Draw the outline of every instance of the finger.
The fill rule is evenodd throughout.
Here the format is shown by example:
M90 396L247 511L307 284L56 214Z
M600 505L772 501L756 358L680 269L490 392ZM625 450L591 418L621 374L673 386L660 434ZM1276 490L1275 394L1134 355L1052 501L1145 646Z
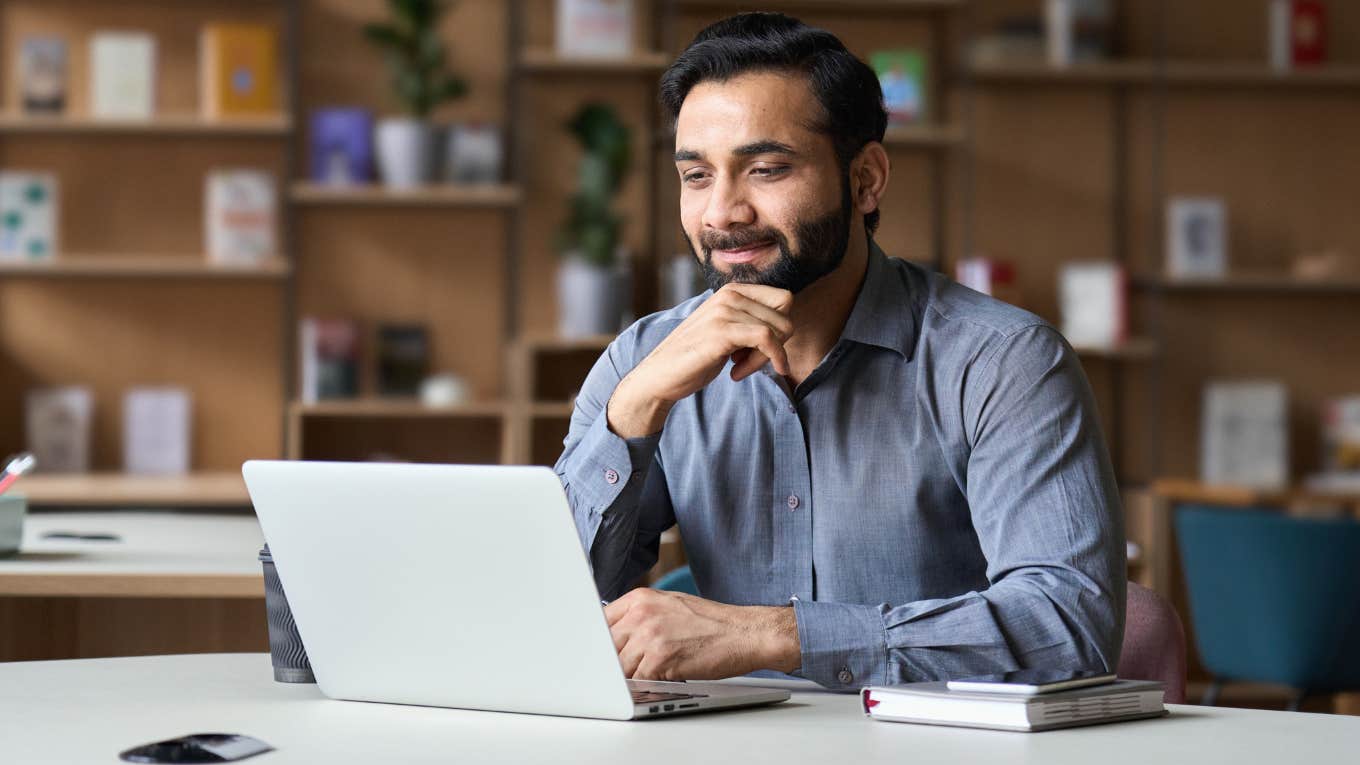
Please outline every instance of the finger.
M616 652L621 653L628 641L632 633L631 627L622 624L611 625L610 631Z
M772 362L776 371L783 375L789 375L787 354L776 332L767 325L755 325L735 322L728 327L730 341L738 348L751 348L760 353L746 359L740 371L748 375L763 366L766 360ZM735 376L739 370L734 368L734 379L740 379ZM763 354L763 358L758 358L759 354Z
M786 312L790 309L793 303L793 295L790 291L779 288L763 285L733 282L726 285L721 289L734 291L763 304L777 311Z
M734 365L730 377L735 381L739 381L753 374L765 365L769 360L766 355L753 349L741 349L733 354L732 359Z
M626 615L636 598L634 594L637 590L636 589L625 594L604 607L604 611L607 622L611 627Z
M779 333L781 340L786 340L792 335L794 328L792 320L784 313L776 310L760 302L738 294L728 300L729 306L736 311L747 314L753 319L769 326Z
M645 657L635 640L633 645L626 645L619 650L619 657L620 665L626 678L631 678L635 677L639 666Z

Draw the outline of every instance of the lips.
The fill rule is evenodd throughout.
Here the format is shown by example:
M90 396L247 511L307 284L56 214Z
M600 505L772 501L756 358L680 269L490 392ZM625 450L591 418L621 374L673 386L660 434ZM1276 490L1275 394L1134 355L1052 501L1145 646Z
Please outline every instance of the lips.
M726 250L715 249L711 252L721 261L734 264L748 263L757 259L767 249L774 245L774 241L765 241L743 246L741 248Z

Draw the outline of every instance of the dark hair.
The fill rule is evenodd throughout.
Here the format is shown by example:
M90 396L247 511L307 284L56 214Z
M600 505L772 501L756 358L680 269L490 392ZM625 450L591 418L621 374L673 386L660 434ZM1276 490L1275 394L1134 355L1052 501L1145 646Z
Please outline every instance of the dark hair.
M760 70L805 74L824 114L810 126L830 136L846 184L851 161L868 142L883 140L887 122L880 85L874 70L847 50L839 39L827 31L807 26L795 18L779 13L757 12L736 15L708 26L700 32L661 77L660 102L673 124L687 95L695 85L709 80L724 81L741 74ZM878 226L879 210L865 214L866 231L873 232Z

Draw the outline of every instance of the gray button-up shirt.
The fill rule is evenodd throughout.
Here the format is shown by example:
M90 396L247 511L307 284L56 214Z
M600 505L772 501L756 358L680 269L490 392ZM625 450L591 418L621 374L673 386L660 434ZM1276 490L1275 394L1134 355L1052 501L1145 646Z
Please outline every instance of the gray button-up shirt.
M837 345L796 390L770 368L734 383L727 368L707 387L674 405L661 434L625 441L610 431L603 411L617 383L712 293L640 320L619 336L594 366L578 396L564 452L557 464L602 597L616 598L655 562L662 531L677 523L701 596L730 604L794 605L803 661L798 674L834 689L991 673L1023 667L1114 669L1120 652L1125 594L1124 535L1118 493L1089 387L1071 346L1044 320L900 260L887 258L873 245L863 286Z

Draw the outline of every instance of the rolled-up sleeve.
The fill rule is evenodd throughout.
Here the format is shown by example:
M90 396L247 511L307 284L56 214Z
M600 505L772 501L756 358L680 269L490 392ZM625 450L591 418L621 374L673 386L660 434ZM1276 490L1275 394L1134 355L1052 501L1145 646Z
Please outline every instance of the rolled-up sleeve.
M660 433L633 439L623 439L609 429L605 408L617 384L631 368L636 336L632 330L615 339L594 365L576 399L569 432L555 470L564 487L583 546L587 550L601 598L615 599L656 562L661 533L675 522L657 454Z
M829 688L851 688L1001 672L1024 667L1115 671L1121 646L1125 603L1124 532L1117 487L1102 436L1091 391L1073 351L1051 326L1037 324L1009 334L979 356L963 385L960 409L969 443L964 489L977 539L987 562L988 588L951 597L900 604L863 605L826 602L794 602L803 659L800 674Z

